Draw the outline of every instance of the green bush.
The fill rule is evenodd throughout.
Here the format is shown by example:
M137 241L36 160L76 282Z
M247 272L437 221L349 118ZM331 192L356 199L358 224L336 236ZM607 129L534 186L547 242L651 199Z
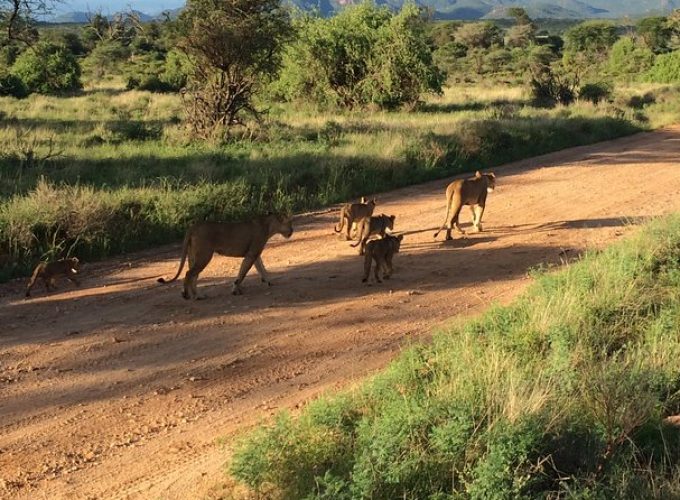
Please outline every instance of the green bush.
M190 63L186 55L172 49L166 56L163 74L161 79L169 85L175 90L178 91L186 86L189 73L190 73Z
M162 126L133 120L126 120L110 123L107 127L108 131L112 134L112 142L139 141L143 141L160 138L162 134Z
M160 59L154 55L136 56L127 68L127 90L136 89L162 93L177 92L186 86L189 70L187 57L173 50L165 57Z
M23 81L29 91L44 94L56 94L78 90L83 87L80 81L81 71L80 66L75 57L62 46L49 43L41 42L19 56L12 67L11 73Z
M639 45L630 37L622 37L612 46L607 64L607 68L613 75L620 76L633 76L642 75L651 68L654 63L655 58L654 54L649 48Z
M17 76L10 73L6 73L1 75L0 76L0 96L10 96L18 98L24 98L28 96L30 92L22 80Z
M130 58L131 54L130 48L124 45L120 41L114 40L107 40L97 44L83 62L83 67L88 75L92 75L95 78L100 78L108 74L118 73L122 64Z
M673 52L656 56L654 64L647 74L646 79L651 82L662 83L680 83L680 50L678 50Z
M602 82L590 83L585 84L579 89L579 93L578 95L579 99L590 102L596 105L601 102L610 100L613 94L613 90L610 84Z
M559 272L539 275L534 285L510 307L495 306L480 318L460 322L435 336L431 345L418 345L404 352L384 371L354 391L314 401L297 420L281 415L271 426L261 427L237 446L230 473L254 489L266 487L271 494L287 498L564 498L675 498L679 485L675 475L680 454L680 431L665 424L664 418L679 412L680 366L680 215L653 222L627 241L586 257Z
M544 70L537 73L533 76L530 82L531 96L532 105L540 107L552 107L557 104L568 105L574 102L576 98L576 84L573 79L563 76L561 77L547 66Z
M440 92L444 78L433 62L431 49L425 30L425 21L420 10L412 4L405 5L399 13L393 15L388 9L366 2L347 8L332 18L305 17L297 21L298 38L286 51L280 79L273 85L274 93L285 100L309 99L321 106L361 107L371 104L386 108L415 104L425 92Z

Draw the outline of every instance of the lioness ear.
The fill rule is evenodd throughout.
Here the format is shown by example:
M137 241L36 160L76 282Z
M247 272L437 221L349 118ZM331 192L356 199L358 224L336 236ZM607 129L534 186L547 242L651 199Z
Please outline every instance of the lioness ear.
M396 218L396 216L395 215L392 215L391 214L390 219L394 221Z

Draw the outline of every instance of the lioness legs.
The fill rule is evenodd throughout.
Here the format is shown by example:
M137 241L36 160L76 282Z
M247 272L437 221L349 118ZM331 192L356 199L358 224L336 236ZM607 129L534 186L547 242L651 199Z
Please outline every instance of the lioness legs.
M271 287L271 283L266 269L262 261L261 257L258 257L255 261L254 263L255 267L261 278L261 281Z
M392 255L390 253L386 258L385 268L383 272L383 278L386 279L390 279L391 275L393 271L392 259Z
M475 205L473 208L473 216L474 214L473 223L474 228L478 232L482 232L482 226L481 222L484 211L484 207L480 205Z
M455 229L457 233L464 235L467 233L461 228L460 228L458 220L459 220L459 216L461 207L458 207L453 216L449 222L447 226L446 236L446 240L453 240L451 233L452 229Z
M242 291L240 285L250 269L255 264L259 257L251 256L245 256L240 268L237 278L234 282L232 288L232 295L238 295L242 294ZM258 267L256 263L256 270Z
M190 266L184 278L184 289L182 295L183 299L194 299L196 300L204 298L198 296L197 289L197 280L200 272L202 272L212 259L212 251L208 255L207 251L204 255L200 255L190 256L189 259Z

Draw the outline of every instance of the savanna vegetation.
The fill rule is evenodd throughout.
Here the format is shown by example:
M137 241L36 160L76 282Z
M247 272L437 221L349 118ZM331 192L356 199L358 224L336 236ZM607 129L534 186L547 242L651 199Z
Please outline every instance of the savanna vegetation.
M177 240L193 221L238 219L266 211L297 211L569 147L608 139L677 122L680 111L680 12L624 24L604 21L563 24L532 21L522 9L509 9L503 22L434 22L412 3L397 13L365 1L329 18L283 9L278 0L191 0L179 18L143 23L134 15L93 16L86 25L46 26L35 22L50 1L0 2L0 279L24 275L40 260L73 255L88 260ZM296 420L285 414L243 440L231 467L232 474L258 493L287 498L513 498L520 497L639 498L680 496L677 466L680 441L676 428L664 423L664 417L678 413L680 217L650 225L639 237L553 274L541 275L528 293L511 307L496 308L472 323L454 324L430 345L411 348L384 373L355 390L314 402Z
M488 23L432 23L413 4L396 13L366 2L327 19L282 9L276 0L215 2L194 0L179 18L142 24L135 15L93 16L87 25L37 26L34 16L50 3L26 2L13 18L9 3L1 5L0 130L0 277L24 275L37 260L74 254L91 259L176 240L193 220L232 219L270 210L300 210L335 203L349 198L659 126L676 119L679 104L673 63L678 33L676 14L631 33L602 22L574 25L561 36L546 34L521 9L511 11L504 28ZM632 65L633 56L647 63Z
M264 498L349 499L434 498L677 498L680 494L680 427L666 419L680 411L680 217L676 215L649 224L634 237L600 253L594 253L556 273L536 273L536 281L513 305L493 308L476 320L454 323L436 334L432 343L409 348L382 373L354 389L311 402L297 419L281 412L273 423L258 428L237 446L230 472Z

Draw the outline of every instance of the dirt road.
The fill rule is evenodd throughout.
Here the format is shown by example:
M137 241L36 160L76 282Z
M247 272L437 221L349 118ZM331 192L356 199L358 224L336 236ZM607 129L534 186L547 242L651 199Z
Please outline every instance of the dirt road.
M48 297L37 287L32 301L21 300L25 280L0 286L0 498L201 498L212 484L220 479L231 438L238 430L282 408L294 408L327 389L344 387L383 366L413 340L426 340L429 332L448 317L479 312L495 301L507 302L528 284L527 270L543 263L560 264L588 248L600 248L630 231L633 223L680 208L680 126L588 147L573 149L496 169L500 187L489 197L483 233L446 244L431 237L444 218L444 180L380 195L378 212L397 215L396 228L406 234L393 279L388 284L367 286L361 283L362 259L332 232L336 212L300 217L292 240L274 237L263 258L274 278L274 287L264 287L253 272L245 281L245 295L234 297L229 292L239 261L217 257L198 282L208 300L187 303L180 296L180 285L158 285L154 278L173 275L179 259L177 245L84 267L84 286L76 291L67 283ZM461 219L468 224L469 212L465 209Z

